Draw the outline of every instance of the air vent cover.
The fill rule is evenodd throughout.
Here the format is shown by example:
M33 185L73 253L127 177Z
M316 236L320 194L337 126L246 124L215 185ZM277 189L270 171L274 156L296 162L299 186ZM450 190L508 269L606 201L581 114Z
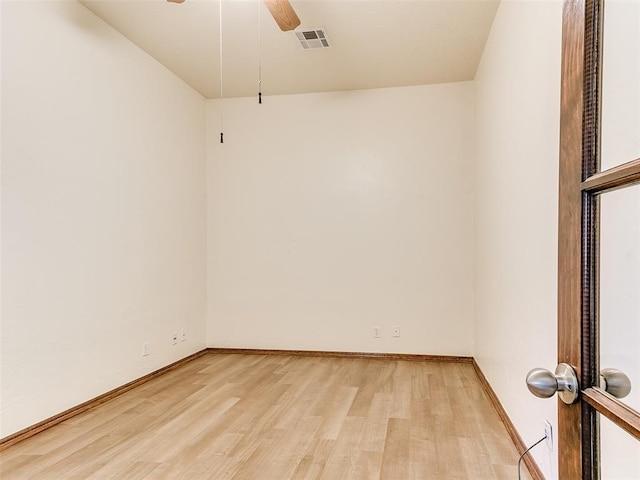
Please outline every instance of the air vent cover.
M316 28L318 29L296 31L295 33L303 49L308 49L329 48L330 46L328 38L324 29L322 28Z

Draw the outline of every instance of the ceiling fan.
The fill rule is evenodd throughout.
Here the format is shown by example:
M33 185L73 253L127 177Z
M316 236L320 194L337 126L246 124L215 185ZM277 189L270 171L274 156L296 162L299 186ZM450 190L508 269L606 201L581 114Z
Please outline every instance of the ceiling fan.
M277 24L282 31L289 31L294 29L299 26L301 22L290 3L289 0L263 0ZM173 3L182 3L186 0L166 0Z

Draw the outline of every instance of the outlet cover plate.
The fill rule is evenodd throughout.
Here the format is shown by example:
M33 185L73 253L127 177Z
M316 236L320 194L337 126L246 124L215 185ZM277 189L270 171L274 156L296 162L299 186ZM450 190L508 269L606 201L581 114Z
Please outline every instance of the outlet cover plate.
M544 429L546 440L546 444L549 449L549 450L553 451L553 430L552 426L549 421L545 420L544 423Z

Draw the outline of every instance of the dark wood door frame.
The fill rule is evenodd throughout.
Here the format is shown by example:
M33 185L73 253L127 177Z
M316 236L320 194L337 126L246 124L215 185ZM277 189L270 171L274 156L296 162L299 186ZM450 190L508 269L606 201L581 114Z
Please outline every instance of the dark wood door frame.
M561 82L561 114L560 137L558 245L558 363L566 363L574 367L580 378L582 371L582 359L581 355L582 335L580 324L576 319L581 318L581 287L582 257L580 248L570 248L580 244L582 236L582 204L580 200L580 185L582 181L582 169L583 105L585 5L583 0L565 0L563 8ZM583 454L574 447L582 443L582 411L580 403L565 406L558 399L558 472L560 480L581 478Z
M565 0L563 10L559 193L558 270L558 361L572 365L580 381L582 399L571 406L558 401L558 437L559 479L564 480L599 478L598 453L598 411L640 440L640 416L621 402L592 386L598 384L598 309L599 207L598 194L640 182L640 158L603 172L599 172L600 107L602 24L603 0Z

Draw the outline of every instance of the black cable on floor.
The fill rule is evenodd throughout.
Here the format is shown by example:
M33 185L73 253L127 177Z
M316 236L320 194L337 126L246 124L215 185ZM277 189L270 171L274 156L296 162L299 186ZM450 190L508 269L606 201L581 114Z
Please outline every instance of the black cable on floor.
M519 458L518 463L518 480L521 480L521 462L524 457L531 449L539 444L547 438L546 435L525 450Z

